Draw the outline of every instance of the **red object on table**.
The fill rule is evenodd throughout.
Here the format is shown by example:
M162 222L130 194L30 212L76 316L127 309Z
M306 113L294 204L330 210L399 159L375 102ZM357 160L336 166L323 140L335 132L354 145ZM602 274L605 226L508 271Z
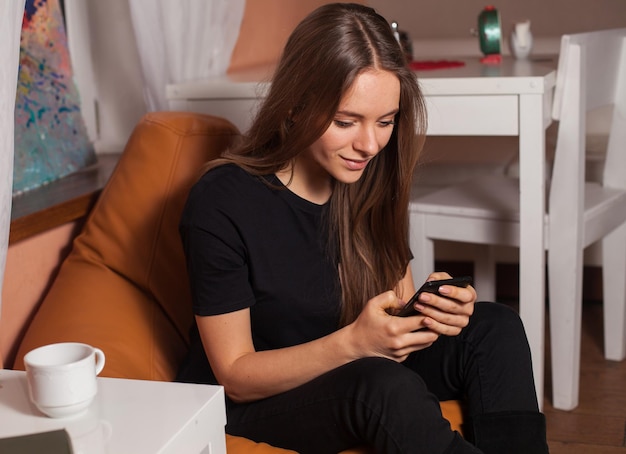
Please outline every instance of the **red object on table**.
M502 60L502 58L501 54L490 54L480 59L481 63L486 64L500 64Z
M463 66L466 64L462 61L444 60L423 60L421 61L414 61L410 62L410 69L415 70L430 70L451 68Z

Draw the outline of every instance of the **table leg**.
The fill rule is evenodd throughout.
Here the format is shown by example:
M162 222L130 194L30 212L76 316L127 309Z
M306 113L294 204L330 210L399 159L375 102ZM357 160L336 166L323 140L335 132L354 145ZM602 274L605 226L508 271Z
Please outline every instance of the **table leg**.
M545 139L543 94L525 94L520 96L520 123L519 140L520 176L520 315L525 327L531 351L537 395L540 408L543 408L544 392L545 324L545 255L544 240L545 196Z

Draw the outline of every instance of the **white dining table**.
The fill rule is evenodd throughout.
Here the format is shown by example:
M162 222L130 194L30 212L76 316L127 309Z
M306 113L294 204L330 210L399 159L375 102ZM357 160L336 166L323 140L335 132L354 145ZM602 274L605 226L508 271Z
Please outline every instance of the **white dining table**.
M545 131L552 121L551 111L553 93L556 81L556 57L520 60L504 57L500 64L483 64L478 57L454 59L464 65L441 69L416 71L426 101L428 113L428 136L517 136L519 141L520 189L520 272L519 281L520 315L526 330L532 354L536 388L540 407L543 403L545 333L545 241L544 228L545 200ZM168 85L166 91L170 109L208 113L230 119L242 132L247 129L259 103L269 88L272 67L262 67L204 80Z

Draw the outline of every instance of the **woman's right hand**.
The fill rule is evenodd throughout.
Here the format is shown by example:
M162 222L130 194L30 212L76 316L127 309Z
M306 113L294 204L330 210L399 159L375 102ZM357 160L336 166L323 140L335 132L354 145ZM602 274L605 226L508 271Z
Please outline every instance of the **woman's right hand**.
M376 356L383 357L399 362L404 361L411 352L429 347L440 335L429 330L424 323L424 316L419 315L408 317L398 317L391 314L406 304L392 291L387 291L369 300L356 320L347 327L351 332L352 346L356 358Z

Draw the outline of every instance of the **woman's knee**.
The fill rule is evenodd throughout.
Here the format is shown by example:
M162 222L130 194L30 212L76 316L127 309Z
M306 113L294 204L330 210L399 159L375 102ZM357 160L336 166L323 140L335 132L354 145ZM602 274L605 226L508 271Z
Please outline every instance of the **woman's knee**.
M476 309L465 334L465 339L472 347L473 351L480 354L485 358L489 358L501 364L513 362L525 365L530 362L530 350L523 324L518 313L509 307L498 303L480 303L476 305Z
M470 320L470 327L475 329L479 328L495 334L510 337L525 336L523 324L517 312L508 306L498 303L481 302L476 304L474 313Z

